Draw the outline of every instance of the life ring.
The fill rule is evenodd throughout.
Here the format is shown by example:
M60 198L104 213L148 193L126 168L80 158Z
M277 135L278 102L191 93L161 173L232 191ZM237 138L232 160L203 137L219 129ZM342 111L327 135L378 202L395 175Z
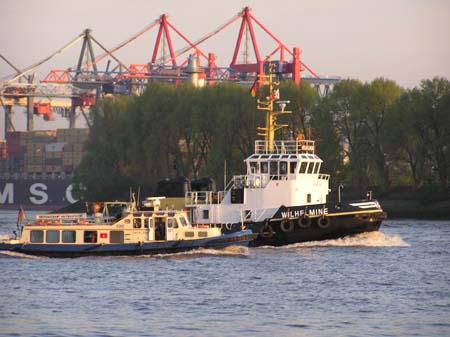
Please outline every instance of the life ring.
M317 223L320 228L324 229L329 227L329 221L328 217L324 216L323 216L319 218L318 219Z
M311 218L305 215L298 219L298 226L301 228L309 228L311 224Z
M266 238L270 238L274 236L274 232L271 226L267 220L264 225L261 229L260 234L261 236Z
M231 223L227 223L225 226L225 228L229 231L231 231L233 226Z
M288 220L284 220L280 222L280 227L283 232L292 232L294 229L294 223L292 221Z

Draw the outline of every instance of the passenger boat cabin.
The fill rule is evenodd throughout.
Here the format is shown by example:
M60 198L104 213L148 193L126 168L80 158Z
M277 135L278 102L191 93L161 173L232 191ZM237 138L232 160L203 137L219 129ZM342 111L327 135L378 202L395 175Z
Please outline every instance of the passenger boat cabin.
M200 239L220 235L220 228L210 228L192 227L188 220L186 213L182 211L163 210L139 211L127 203L120 203L125 207L120 217L107 215L109 213L105 209L110 209L111 204L116 205L118 203L105 203L102 213L95 213L91 215L84 213L37 215L37 219L35 223L24 226L21 237L21 242L28 243L53 244L112 244L133 243L157 241L185 240Z

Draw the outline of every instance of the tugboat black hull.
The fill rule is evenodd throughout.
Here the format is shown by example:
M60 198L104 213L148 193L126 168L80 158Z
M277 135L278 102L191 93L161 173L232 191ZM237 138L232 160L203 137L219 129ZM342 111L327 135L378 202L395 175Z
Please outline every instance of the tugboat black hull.
M336 205L325 204L306 207L305 206L289 207L281 207L272 218L259 222L246 223L245 226L259 235L249 245L253 247L264 246L279 246L311 241L316 241L340 238L365 232L370 232L379 230L382 222L387 216L381 209L377 201L371 201L363 200L361 201L349 202ZM240 224L236 224L234 228L240 228Z

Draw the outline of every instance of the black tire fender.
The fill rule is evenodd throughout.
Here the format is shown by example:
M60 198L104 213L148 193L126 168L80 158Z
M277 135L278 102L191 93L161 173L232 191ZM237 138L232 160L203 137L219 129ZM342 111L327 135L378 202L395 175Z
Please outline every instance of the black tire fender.
M287 220L282 220L280 224L280 229L284 232L292 232L294 229L294 224L291 220L285 219Z
M301 228L309 228L311 225L311 218L308 216L304 215L298 219L298 226Z
M318 227L322 228L323 229L328 228L329 226L330 221L328 217L324 216L323 216L319 218L318 217L317 223Z

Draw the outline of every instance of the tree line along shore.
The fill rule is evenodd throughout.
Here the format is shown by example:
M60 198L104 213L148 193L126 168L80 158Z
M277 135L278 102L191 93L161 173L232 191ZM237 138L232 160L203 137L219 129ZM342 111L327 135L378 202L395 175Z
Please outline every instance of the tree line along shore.
M438 77L420 82L414 89L404 89L390 79L379 78L367 83L351 79L341 81L327 96L321 97L307 82L298 87L288 82L280 84L281 99L291 101L287 108L292 114L279 117L279 122L287 125L283 137L294 137L300 133L316 141L317 154L324 160L322 171L331 174L331 183L333 190L342 183L344 198L358 198L362 192L373 189L375 197L386 201L387 210L398 216L450 217L450 181L450 81ZM162 179L186 176L191 178L212 177L222 188L225 160L228 177L245 172L243 159L253 152L254 140L258 139L256 127L264 124L264 114L256 109L256 98L251 96L248 89L235 84L222 84L201 88L184 85L177 86L161 83L149 84L143 95L106 98L93 111L91 132L85 147L86 153L75 175L75 181L85 187L77 192L87 199L111 199L127 195L130 187L146 195L154 194L156 183ZM260 90L256 96L264 96L264 90ZM333 191L329 198L335 198Z

